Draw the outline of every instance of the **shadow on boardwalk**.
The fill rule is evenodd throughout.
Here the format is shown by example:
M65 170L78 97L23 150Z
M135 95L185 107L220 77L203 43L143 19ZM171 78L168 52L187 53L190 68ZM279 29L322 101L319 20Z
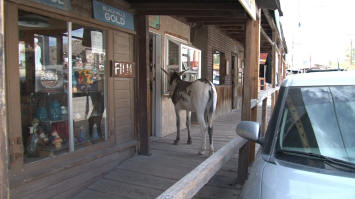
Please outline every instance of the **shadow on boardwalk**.
M107 173L74 197L78 199L105 198L135 198L155 198L172 185L197 166L209 156L201 156L197 153L200 147L201 137L199 125L192 124L192 145L186 145L187 138L187 134L186 130L181 131L180 145L172 145L175 138L175 134L170 135L163 138L152 138L150 142L152 156L136 156L124 162L111 171ZM240 190L236 188L235 182L237 174L237 153L200 191L194 198L238 198ZM216 151L226 144L236 136L235 129L236 125L240 122L240 112L231 112L216 119L214 123L214 146Z

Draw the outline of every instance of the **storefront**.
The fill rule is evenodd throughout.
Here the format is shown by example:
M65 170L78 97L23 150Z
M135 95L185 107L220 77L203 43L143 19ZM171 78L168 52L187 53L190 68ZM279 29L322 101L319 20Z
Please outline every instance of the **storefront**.
M208 79L214 83L218 94L217 115L229 112L233 109L241 109L243 81L243 70L244 48L240 43L227 35L219 28L209 25L211 26L201 26L192 29L191 38L192 44L202 50L202 65L207 67L202 67L202 76Z
M87 181L104 172L128 157L134 155L137 142L134 130L134 107L135 59L134 44L135 32L133 15L114 4L108 5L99 1L69 0L54 1L50 0L38 0L28 1L7 0L5 4L5 40L8 125L10 168L10 186L12 198L30 198L39 195L49 197L59 194L64 195L83 185ZM65 182L69 180L74 183L69 187ZM61 190L61 194L54 191Z

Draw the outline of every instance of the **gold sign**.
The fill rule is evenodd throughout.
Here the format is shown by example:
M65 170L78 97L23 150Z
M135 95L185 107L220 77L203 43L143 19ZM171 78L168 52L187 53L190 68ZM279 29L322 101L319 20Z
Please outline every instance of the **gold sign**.
M114 62L114 65L112 73L113 73L113 76L118 77L128 78L132 78L135 77L134 70L135 65L134 63L126 62Z

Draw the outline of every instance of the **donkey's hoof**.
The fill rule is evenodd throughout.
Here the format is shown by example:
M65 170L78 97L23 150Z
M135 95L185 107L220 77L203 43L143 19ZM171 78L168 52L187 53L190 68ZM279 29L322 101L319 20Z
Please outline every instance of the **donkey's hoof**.
M197 153L200 155L204 155L205 153L205 151L203 150L201 150Z
M180 140L174 140L174 144L173 142L174 145L178 145L179 141Z
M191 139L188 139L187 142L188 145L192 144L192 143Z
M213 155L214 153L214 151L212 150L209 151L209 156Z

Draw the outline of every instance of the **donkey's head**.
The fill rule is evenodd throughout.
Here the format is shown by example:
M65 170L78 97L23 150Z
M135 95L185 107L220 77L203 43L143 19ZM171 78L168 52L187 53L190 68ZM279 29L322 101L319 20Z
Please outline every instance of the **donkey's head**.
M168 78L167 79L169 83L169 94L172 95L177 85L178 80L181 80L180 76L187 71L178 72L172 71L173 72L168 72L162 68L161 68L163 72L167 74Z

